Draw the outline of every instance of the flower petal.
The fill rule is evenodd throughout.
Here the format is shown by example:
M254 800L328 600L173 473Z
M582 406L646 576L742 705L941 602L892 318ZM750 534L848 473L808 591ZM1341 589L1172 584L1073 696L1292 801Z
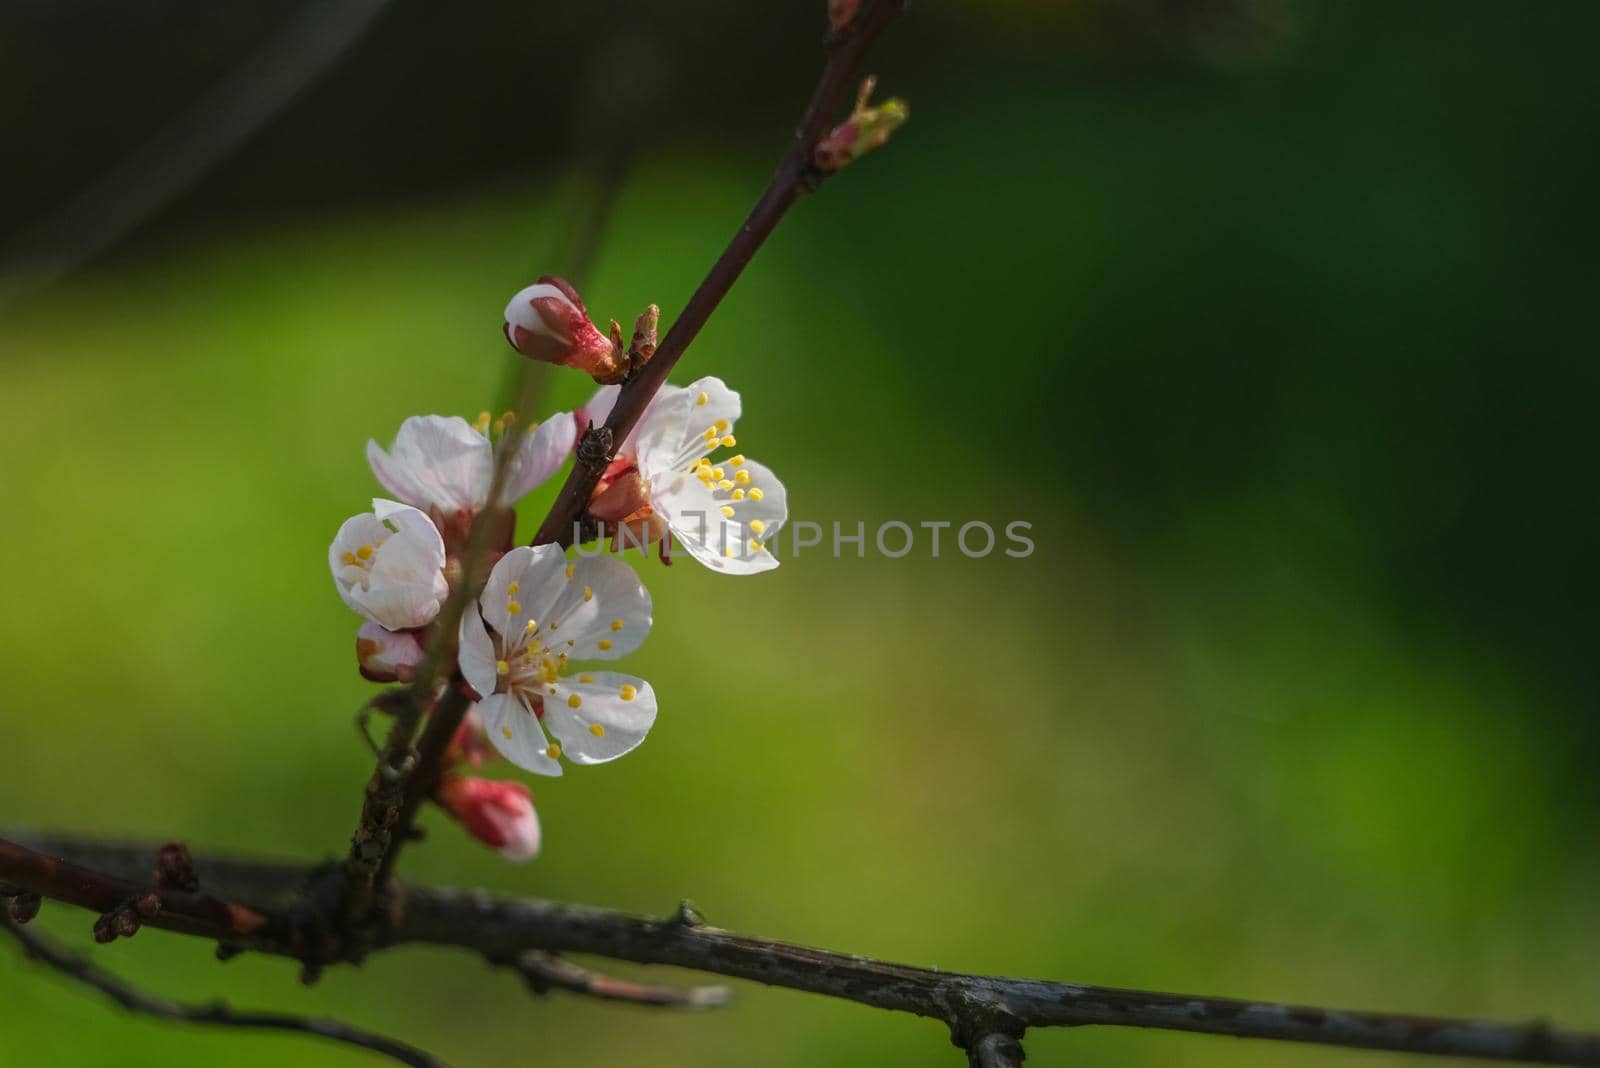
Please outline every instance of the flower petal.
M580 556L572 562L570 578L563 571L560 595L541 622L539 636L553 652L565 652L574 660L614 660L640 647L651 628L652 603L650 595L632 568L611 556Z
M720 437L732 431L741 411L740 395L725 385L719 378L708 376L680 389L662 390L641 419L635 435L638 467L647 480L686 468L693 460L707 453Z
M495 693L499 680L496 658L491 638L480 615L469 607L461 617L459 635L458 666L467 683L484 699Z
M508 761L525 770L541 775L558 776L562 774L561 764L549 752L549 743L536 716L511 693L502 693L488 696L478 705L489 739Z
M614 672L596 672L561 678L556 685L556 693L546 698L545 725L561 744L563 754L578 764L597 764L615 759L637 747L644 739L656 718L657 706L653 689L644 680Z
M510 458L503 499L508 502L514 502L543 483L562 466L575 447L576 433L576 422L571 414L562 412L543 423L531 432L522 435L516 453Z
M389 453L369 442L368 458L377 479L408 503L423 508L438 506L442 511L479 510L486 504L493 471L492 447L488 439L460 417L428 416L410 417L403 422Z
M674 540L705 566L727 574L752 574L777 568L779 560L764 546L773 539L787 516L785 487L765 466L746 460L736 471L749 471L749 482L735 483L732 491L709 485L693 475L679 473L656 481L652 487L652 505L670 526ZM736 500L731 494L743 489L744 495ZM759 498L750 496L750 488L759 491Z
M564 589L566 560L562 549L554 544L533 547L523 546L514 549L496 562L479 601L485 621L507 639L501 650L505 653L522 646L528 635L527 623L531 620L542 626L552 617L552 608Z

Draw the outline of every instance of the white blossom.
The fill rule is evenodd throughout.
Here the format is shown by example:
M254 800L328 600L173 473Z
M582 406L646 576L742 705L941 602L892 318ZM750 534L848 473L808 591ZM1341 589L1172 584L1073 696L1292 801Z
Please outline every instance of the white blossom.
M445 546L438 530L426 514L413 507L382 499L374 499L372 512L356 515L343 523L329 549L329 564L338 590L345 603L371 621L391 631L421 627L432 621L449 589L442 571L446 561Z

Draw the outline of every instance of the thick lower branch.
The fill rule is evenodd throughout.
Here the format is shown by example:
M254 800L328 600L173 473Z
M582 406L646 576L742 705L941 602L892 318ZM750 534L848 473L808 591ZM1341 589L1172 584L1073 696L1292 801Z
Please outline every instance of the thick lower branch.
M1150 1028L1403 1052L1600 1068L1600 1035L1561 1031L1542 1023L1517 1024L1353 1011L934 971L748 936L699 924L690 913L671 920L641 917L606 909L504 897L476 890L397 885L378 948L414 943L461 947L499 961L528 950L588 954L644 964L664 964L855 1001L873 1007L911 1013L944 1021L958 1037L1017 1036L1026 1028L1093 1024ZM281 901L286 868L235 861L218 865L196 860L203 886L266 911ZM116 873L141 870L150 848L32 839L36 848L93 859ZM17 882L0 862L0 882ZM998 1037L990 1056L1007 1052Z

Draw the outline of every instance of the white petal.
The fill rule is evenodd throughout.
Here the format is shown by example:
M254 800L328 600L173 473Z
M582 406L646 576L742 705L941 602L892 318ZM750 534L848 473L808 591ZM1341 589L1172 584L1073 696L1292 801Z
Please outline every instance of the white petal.
M746 460L738 469L723 463L724 473L750 472L749 483L734 483L734 491L709 487L698 478L681 472L652 484L652 505L670 526L675 545L681 544L696 560L719 572L738 575L759 573L779 566L776 558L765 546L774 539L787 516L785 488L765 466ZM759 501L748 496L751 488L761 491ZM745 497L735 500L731 494L741 489Z
M662 390L641 420L636 433L637 462L642 475L648 480L683 469L696 458L707 453L717 439L733 430L741 411L741 398L718 378L705 377L681 389ZM705 438L708 432L714 434L712 439Z
M521 546L506 554L495 565L479 601L485 621L508 640L502 651L520 648L528 635L527 624L532 619L542 627L551 616L552 610L564 587L566 560L563 550L554 544L533 547Z
M497 660L491 639L479 614L469 608L464 614L460 623L458 660L461 673L471 687L484 699L493 694L498 684Z
M561 594L548 611L547 620L542 620L538 635L555 654L564 652L574 660L613 660L640 647L651 628L652 598L630 566L611 556L585 556L572 561L570 579L563 570Z
M611 413L621 386L609 385L600 387L590 400L572 413L579 433L594 425L603 425Z
M431 587L416 585L382 585L364 589L352 587L346 600L350 606L367 618L390 630L401 630L424 626L437 616L443 595Z
M612 760L634 749L642 742L656 718L657 706L653 689L644 680L613 672L596 672L562 678L556 685L556 693L546 698L545 725L561 744L564 755L578 764L594 764Z
M479 704L479 711L484 721L487 735L495 746L508 761L525 770L543 775L558 776L562 774L561 764L548 753L549 743L536 717L513 694L503 693L489 696Z
M374 501L374 512L350 518L342 525L330 548L330 564L339 594L349 606L389 630L400 630L421 626L433 620L449 588L441 570L446 562L442 537L427 516L412 507L381 499ZM359 557L361 564L345 562Z
M462 418L433 415L405 419L388 454L369 445L368 456L378 480L396 491L397 496L418 507L438 506L442 511L479 510L486 502L493 471L492 448L488 439Z
M532 432L522 435L515 455L510 459L503 500L513 503L543 483L562 466L574 449L576 434L576 422L571 414L563 412L545 422Z

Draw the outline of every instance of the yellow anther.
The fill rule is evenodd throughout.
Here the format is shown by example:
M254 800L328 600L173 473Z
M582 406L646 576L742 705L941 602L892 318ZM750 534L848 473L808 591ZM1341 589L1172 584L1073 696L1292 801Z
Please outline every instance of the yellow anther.
M562 751L560 745L552 742L547 748L546 752L549 757L553 759L558 759Z
M734 486L734 481L727 479L722 479L717 484L718 488L725 491L731 490Z
M709 443L717 440L718 434L714 428L707 428L707 430L703 432L703 439Z
M600 639L597 643L598 648L603 651L611 649L613 644L609 639Z
M579 708L582 704L582 697L575 693L569 696L567 703L569 707L574 709Z
M755 539L750 539L748 544L752 552L760 552L764 550L764 543Z
M502 734L508 741L514 739L513 731L508 726L504 726L500 729Z
M507 675L510 671L510 665L506 660L502 659L496 662L497 675Z
M364 560L370 559L373 555L375 550L370 544L364 544L356 550L356 555L359 559Z
M588 729L591 734L596 737L603 737L606 732L606 728L600 724L596 723L590 725Z
M720 438L720 444L724 447L730 448L736 446L737 442L735 437L732 435L726 435Z
M507 590L508 596L514 596L520 591L520 584L516 582L513 582L508 585Z
M516 412L508 410L500 416L500 421L508 426L516 421Z
M718 419L713 425L713 427L719 434L727 431L730 425L727 419Z
M744 489L740 488L733 491L731 495L732 500L737 501L745 499L746 494Z
M738 470L734 477L734 481L740 484L749 484L751 481L751 476L748 470Z
M762 500L764 496L764 492L758 488L752 488L749 492L749 496L751 500L758 501Z
M719 467L712 468L710 473L712 478L719 480L723 479L726 476L723 468L719 466Z
M584 588L583 599L586 603L593 599L593 588L587 585Z
M354 553L347 551L342 554L341 561L348 566L358 566L358 559Z
M591 683L595 680L592 674L585 673L579 675L579 681L582 683Z
M738 454L728 460L729 465L737 468L742 466L745 462L745 458L743 454Z
M706 392L702 391L699 395L696 401L697 406L703 406L708 403L709 398Z
M720 509L722 515L726 518L733 518L735 514L735 509L730 505L723 505Z
M734 550L731 545L729 546L725 546L723 554L726 558L734 558L736 555Z
M491 414L487 411L481 411L474 423L474 427L480 434L486 434L489 428L492 418Z
M575 570L575 564L569 563L565 569L565 574L568 579L574 578Z
M614 619L610 625L610 629L614 632L620 631L625 625L623 619Z
M537 628L537 621L532 618L528 618L526 625L526 632L530 634L534 632Z
M636 687L630 684L623 684L620 689L619 695L623 701L631 701L636 697L637 693Z
M520 603L514 600L507 601L506 610L508 615L515 616L521 613L521 607Z
M748 526L754 533L758 535L764 532L766 525L763 520L755 519L748 522Z

